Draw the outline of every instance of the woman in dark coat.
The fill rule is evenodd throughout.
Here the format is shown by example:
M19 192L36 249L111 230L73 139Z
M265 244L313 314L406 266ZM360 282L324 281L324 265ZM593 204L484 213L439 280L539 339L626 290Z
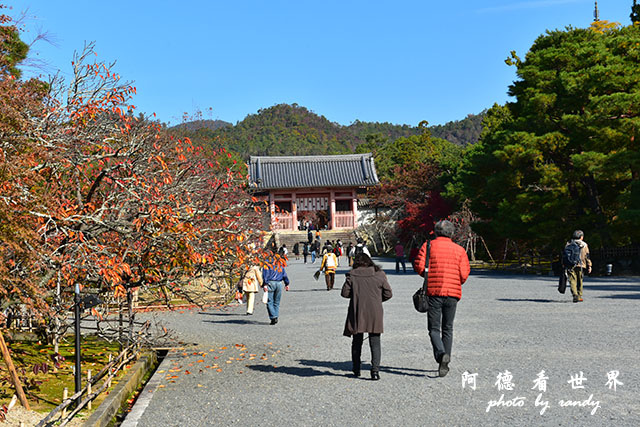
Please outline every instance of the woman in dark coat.
M371 259L366 253L360 253L355 256L352 270L346 274L346 279L341 292L342 297L350 299L344 332L344 336L352 336L352 350L353 372L356 377L360 377L361 353L364 332L368 333L370 347L372 356L371 369L371 380L378 380L381 354L381 345L380 336L383 331L383 311L382 302L392 298L392 291L385 274Z

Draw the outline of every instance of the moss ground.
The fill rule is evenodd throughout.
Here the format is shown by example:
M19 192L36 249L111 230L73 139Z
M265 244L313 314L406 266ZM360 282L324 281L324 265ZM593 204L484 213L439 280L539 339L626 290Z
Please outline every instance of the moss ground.
M59 367L55 368L52 358L54 353L53 346L38 342L26 341L7 341L12 357L13 362L20 376L32 410L45 413L50 411L62 402L63 389L68 387L69 395L73 394L75 390L74 368L75 356L73 336L59 346L60 355L65 359L60 361ZM93 336L85 336L82 340L82 362L83 386L86 385L87 371L91 369L92 375L96 375L108 362L109 353L116 357L119 350L118 343L110 343ZM0 362L0 402L7 403L15 393L5 364ZM47 372L34 373L34 366L43 364L47 365ZM107 395L103 392L92 404L95 409ZM116 385L118 380L125 372L125 368L112 382L112 387ZM80 414L81 418L89 413L84 409ZM98 387L103 383L99 382Z

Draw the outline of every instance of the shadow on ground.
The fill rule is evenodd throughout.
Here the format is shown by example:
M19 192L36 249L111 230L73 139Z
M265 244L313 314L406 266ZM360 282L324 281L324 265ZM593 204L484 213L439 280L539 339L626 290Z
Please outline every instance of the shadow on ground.
M267 365L250 365L249 369L265 373L278 373L302 377L332 376L344 376L347 374L339 374L328 371L322 371L308 367L285 366Z
M523 302L546 303L568 303L572 301L570 300L558 300L544 299L522 298L498 298L497 301L508 302Z
M638 294L619 294L609 295L599 296L596 298L615 299L640 299L640 293L636 293Z
M297 377L318 377L322 376L343 377L348 377L353 376L351 369L351 362L334 362L303 359L298 361L302 366L253 365L248 368L259 372L293 375ZM388 374L415 377L419 377L438 378L438 370L432 370L401 368L390 366L380 366L380 375L383 376ZM371 365L362 364L362 372L365 373L371 369ZM366 373L362 378L366 378Z
M205 312L201 311L197 313L201 315L216 316L230 316L232 315L237 317L238 313L231 311L223 311L209 312Z
M238 319L213 320L204 320L203 323L222 324L229 324L250 325L270 325L270 323L265 321L265 322L251 320L247 319L240 318Z
M295 366L255 365L249 366L250 369L260 372L269 373L278 373L303 377L332 376L352 376L352 365L350 361L344 362L321 361L317 360L302 359L298 361L303 367ZM395 375L419 377L437 378L437 370L427 370L406 368L402 368L387 366L381 366L380 371L381 376L389 374ZM362 371L364 374L370 370L370 365L363 364Z

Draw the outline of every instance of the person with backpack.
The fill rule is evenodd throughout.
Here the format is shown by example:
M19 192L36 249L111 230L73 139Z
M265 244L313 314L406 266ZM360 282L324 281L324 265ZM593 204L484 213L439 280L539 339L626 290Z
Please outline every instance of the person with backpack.
M315 265L316 259L316 257L319 256L320 246L320 242L316 239L311 245L311 263Z
M351 266L352 266L353 262L353 256L352 254L354 246L353 246L352 242L349 242L348 246L346 247L345 254L348 259L348 265Z
M278 255L283 258L287 259L288 251L286 244L283 244L278 251Z
M305 265L307 263L307 259L311 251L311 243L305 242L301 242L303 246L303 251L302 251L304 262Z
M325 279L328 292L333 289L335 281L336 267L337 269L338 261L336 255L332 251L328 251L324 253L321 265L320 270L325 272Z
M333 252L336 257L338 265L338 266L340 265L340 261L341 249L338 245L337 243L336 243L333 248Z
M358 237L356 246L353 247L351 257L354 258L359 254L364 252L367 256L371 257L371 255L366 246L363 239Z
M573 303L583 302L583 280L585 268L589 274L592 269L592 265L588 246L584 239L584 232L580 230L575 230L572 237L572 240L567 243L563 251L562 260L563 267L565 268L573 297Z

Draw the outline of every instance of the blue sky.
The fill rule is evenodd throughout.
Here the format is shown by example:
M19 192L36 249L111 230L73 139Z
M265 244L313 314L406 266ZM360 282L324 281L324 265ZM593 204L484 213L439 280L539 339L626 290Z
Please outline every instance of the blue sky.
M69 78L73 50L81 50L85 42L95 41L100 61L118 61L114 70L126 80L133 81L138 93L133 102L144 114L156 113L159 120L178 125L184 112L192 114L200 110L206 118L236 122L260 109L280 103L296 103L345 126L356 120L416 125L423 119L434 125L456 120L507 100L506 90L515 77L515 69L503 63L512 49L523 57L535 39L546 30L589 26L593 18L594 0L383 1L235 0L222 1L72 0L4 0L14 17L25 11L23 40L32 41L38 32L46 32L52 43L39 41L32 46L31 57L45 63L44 69L25 69L26 75L60 73ZM600 18L628 24L632 0L600 0Z

